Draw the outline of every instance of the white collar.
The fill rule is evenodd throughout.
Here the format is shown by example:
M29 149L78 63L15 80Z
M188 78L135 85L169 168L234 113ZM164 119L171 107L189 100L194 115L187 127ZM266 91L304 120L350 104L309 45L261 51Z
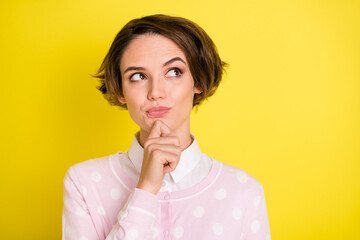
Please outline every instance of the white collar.
M200 162L202 154L199 147L195 136L191 133L189 134L193 137L193 141L190 146L181 152L180 160L175 170L169 173L176 184L178 182L182 179L192 170L194 169L196 165ZM129 157L131 161L137 170L140 175L143 158L144 149L139 143L136 136L139 132L135 133L130 147L128 151Z

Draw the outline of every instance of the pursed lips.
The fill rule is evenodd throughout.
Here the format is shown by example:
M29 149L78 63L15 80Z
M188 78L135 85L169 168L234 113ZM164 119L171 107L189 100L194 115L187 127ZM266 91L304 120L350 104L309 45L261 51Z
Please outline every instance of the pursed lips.
M170 111L170 108L162 106L157 106L159 107L153 107L147 110L146 112L148 117L152 118L161 117L165 115L166 113Z

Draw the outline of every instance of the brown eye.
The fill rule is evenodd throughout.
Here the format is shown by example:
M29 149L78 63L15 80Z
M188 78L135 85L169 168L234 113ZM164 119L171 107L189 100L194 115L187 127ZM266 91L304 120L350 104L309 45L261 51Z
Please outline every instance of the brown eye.
M145 78L146 77L142 74L140 73L137 73L133 74L130 78L131 81L135 81L144 80Z
M174 77L179 76L183 73L182 72L181 70L177 68L172 68L174 69L171 69L168 73L169 76Z

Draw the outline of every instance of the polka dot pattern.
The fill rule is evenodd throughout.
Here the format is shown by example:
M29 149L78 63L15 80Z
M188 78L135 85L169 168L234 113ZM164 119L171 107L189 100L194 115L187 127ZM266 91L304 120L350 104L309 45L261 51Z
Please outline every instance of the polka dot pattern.
M248 176L246 172L242 171L240 171L236 176L237 180L242 184L246 183L248 180Z
M223 233L223 225L220 223L215 223L214 225L213 223L212 229L215 234L219 236Z
M71 182L71 187L75 190L77 190L77 188L75 184L73 183L75 182Z
M251 225L251 230L253 233L257 233L258 232L260 228L260 224L259 221L256 220L252 222Z
M84 197L85 196L86 196L88 192L86 187L85 186L81 186L81 191Z
M219 189L216 193L216 198L217 200L221 200L225 199L227 195L227 191L224 189L223 188Z
M184 232L184 228L182 226L179 226L175 227L175 228L173 232L173 236L174 234L175 239L179 239L183 236Z
M67 197L65 195L64 200L64 207L68 207L67 208L71 206L72 201Z
M233 218L236 220L240 220L242 218L242 214L243 214L241 209L239 207L235 207L234 209L233 207L232 214Z
M98 206L97 209L98 213L103 216L107 215L106 214L105 210L102 206Z
M193 214L196 218L200 218L203 217L204 213L205 213L205 209L201 206L198 206L194 209Z
M65 235L67 239L70 239L72 236L73 235L71 227L67 225L65 228Z
M257 208L261 200L261 196L256 196L254 200L254 204L255 208Z
M84 208L78 207L76 209L76 214L79 216L83 216L87 213L82 209Z
M100 173L96 171L94 171L93 173L92 171L91 177L92 181L96 182L96 183L101 181L102 177Z
M213 172L214 180L207 179L208 185L189 194L168 194L170 202L166 200L166 192L160 194L157 210L149 207L155 205L155 197L153 205L153 197L143 191L135 191L132 185L127 186L126 178L111 176L117 173L122 173L115 164L112 168L99 167L96 161L94 168L86 168L86 172L77 171L68 180L64 197L64 209L68 219L67 224L82 223L74 226L84 225L83 229L73 228L65 226L64 231L65 236L79 240L92 239L95 232L89 230L88 226L92 225L90 214L101 220L106 228L110 229L110 223L120 220L124 225L124 229L118 232L125 239L141 240L145 234L150 239L166 238L175 240L194 239L231 239L235 236L244 240L249 236L270 240L267 222L263 215L265 200L260 183L244 171L234 168L229 169L224 164L218 173ZM142 221L153 222L151 230L142 225L137 224ZM255 210L261 217L253 218ZM163 221L171 220L170 224L162 225ZM129 194L134 194L135 198L128 198ZM247 226L246 232L244 230L241 226ZM108 168L112 172L107 172ZM181 214L191 214L185 216ZM139 222L135 222L138 218Z
M156 239L159 233L159 230L157 228L153 227L152 228L153 234L152 238L155 239Z
M112 189L111 190L110 195L113 200L117 200L120 199L121 194L119 189L115 188L114 188Z
M139 234L138 230L134 229L132 229L128 232L126 240L127 239L132 240L136 240L138 238Z

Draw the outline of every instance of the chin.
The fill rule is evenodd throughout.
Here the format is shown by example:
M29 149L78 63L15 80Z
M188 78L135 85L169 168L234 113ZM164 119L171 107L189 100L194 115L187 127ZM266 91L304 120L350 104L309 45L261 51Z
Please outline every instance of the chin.
M170 120L162 117L158 118L150 118L146 119L146 120L142 129L147 131L150 132L153 125L156 120L160 120L169 127L171 131L173 130L173 126L171 122L172 121L168 121Z

